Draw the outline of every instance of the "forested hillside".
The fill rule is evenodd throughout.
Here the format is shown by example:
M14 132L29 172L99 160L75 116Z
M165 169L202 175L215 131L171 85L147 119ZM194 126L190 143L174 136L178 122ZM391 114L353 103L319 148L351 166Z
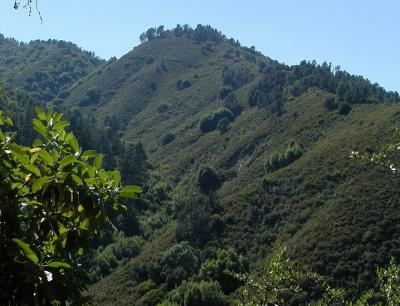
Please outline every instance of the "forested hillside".
M111 212L114 228L107 229L107 234L93 243L93 254L84 262L94 283L89 290L95 304L118 305L233 305L243 284L234 273L260 274L266 260L278 246L286 246L290 258L299 266L319 274L333 287L343 288L346 298L353 299L377 284L375 269L400 260L399 216L400 180L387 169L350 159L351 150L367 154L378 151L395 138L394 128L400 124L400 96L360 76L355 76L329 64L305 61L293 66L284 65L263 55L253 47L248 48L208 26L178 26L174 29L152 28L141 35L141 44L119 59L104 61L70 43L55 41L24 44L0 36L0 80L6 84L8 98L0 100L0 107L15 119L22 143L33 139L24 122L32 119L34 104L63 111L84 148L97 150L106 153L106 166L120 168L124 183L144 186L142 197L132 203L126 219ZM310 284L304 284L306 296L289 292L288 304L296 305L319 299L322 293Z

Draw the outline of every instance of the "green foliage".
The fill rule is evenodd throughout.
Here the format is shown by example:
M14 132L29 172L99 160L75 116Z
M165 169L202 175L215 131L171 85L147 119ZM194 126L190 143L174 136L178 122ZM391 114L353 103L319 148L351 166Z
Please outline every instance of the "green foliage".
M336 97L330 96L326 98L324 104L325 108L329 111L332 111L338 108L339 106L336 101L335 98Z
M192 83L190 81L186 80L185 81L179 80L176 84L177 91L178 90L182 90L188 88L192 86Z
M240 279L246 283L240 294L238 305L248 306L257 305L263 306L272 305L302 305L309 304L324 305L343 304L344 300L340 290L330 288L320 276L314 273L303 271L298 269L291 263L287 257L285 248L277 248L267 263L264 274L260 279L254 279L244 275L236 275Z
M168 109L169 108L167 104L164 103L160 104L157 108L157 112L161 113L165 113Z
M229 122L233 121L234 117L233 113L228 109L226 108L219 108L201 118L199 124L199 128L202 133L207 133L213 131L217 128L219 120L223 118L228 118Z
M0 235L1 239L0 252L2 256L0 275L2 282L0 297L1 303L8 304L43 304L70 301L79 302L87 282L84 271L79 268L82 256L89 246L89 239L94 235L102 232L104 226L109 220L105 211L109 206L123 214L127 208L121 203L122 197L135 198L141 191L140 187L132 186L122 187L119 171L106 171L101 168L103 156L91 151L83 151L73 134L64 130L70 124L62 119L62 115L51 111L45 112L36 108L37 118L33 119L34 130L41 136L29 147L20 146L14 142L15 134L7 131L12 124L10 119L0 112L0 140L1 144L0 155Z
M223 294L218 283L214 281L210 282L202 281L198 282L188 281L190 282L184 281L180 286L172 291L169 295L168 301L165 302L159 305L171 305L194 306L201 306L205 305L214 306L221 306L228 305L227 298Z
M228 295L236 290L241 284L240 280L239 280L233 275L236 274L246 273L245 265L242 257L237 254L232 247L226 250L222 249L217 249L211 258L203 262L200 269L199 274L200 279L206 280L208 281L213 280L217 281L220 285L223 292Z
M344 115L345 116L349 114L351 112L352 108L348 103L341 103L339 107L338 112L340 115Z
M400 129L396 127L395 132L396 141L395 141L387 145L379 151L371 154L365 153L367 154L361 154L357 151L352 151L349 157L360 160L366 163L374 163L378 165L382 166L389 171L394 174L400 174L400 166L399 162L400 150L400 144L399 140L400 136Z
M161 261L162 268L161 271L161 276L164 277L167 284L170 289L174 288L178 285L183 281L187 279L197 272L198 266L198 258L194 253L194 249L186 242L182 242L174 246L165 253Z
M250 72L250 70L246 68L242 68L237 70L231 69L225 65L222 75L223 80L223 84L230 87L234 89L238 89L246 84L250 82L254 79L254 75Z
M217 130L221 132L222 134L228 131L229 130L229 126L230 120L228 118L224 117L220 119L217 124Z
M272 172L287 166L299 158L303 155L303 151L301 147L293 141L291 141L279 150L270 155L267 160L265 165L267 172Z
M225 99L223 103L223 106L231 111L236 118L242 111L243 110L241 106L240 105L238 100L234 94L228 94Z
M148 176L148 170L150 169L150 165L147 161L147 155L144 149L143 144L139 142L139 143L133 145L129 144L125 149L122 157L121 164L121 174L124 182L127 182L140 185L143 185L146 180Z
M105 276L110 274L117 266L118 262L126 258L132 258L138 255L144 243L143 239L136 237L129 237L119 236L116 241L112 243L98 249L96 255L91 261L91 279L97 281L101 278Z
M167 133L167 134L163 136L162 143L162 145L166 145L170 143L175 140L175 136L176 137L174 133Z
M8 85L28 91L33 99L42 102L53 102L58 98L63 99L68 95L71 87L81 78L86 76L105 62L96 57L92 52L83 51L74 44L69 42L55 40L41 41L38 40L27 43L18 42L12 39L4 38L1 34L0 39L0 78L7 81Z
M217 190L221 185L222 184L222 180L219 174L212 168L208 166L205 166L200 169L198 176L198 183L201 191L205 193L209 193L209 192Z
M96 89L89 89L86 94L86 95L83 99L79 104L82 107L88 106L93 104L97 104L100 101L101 95L100 91Z
M208 242L214 238L214 239L224 230L224 224L219 213L219 208L212 197L198 196L195 195L185 199L187 200L178 215L178 219L175 234L178 241L188 241L193 245L200 247L203 247Z
M397 220L400 216L398 204L398 183L386 172L376 167L360 166L346 158L348 149L355 148L361 152L374 152L389 138L388 132L398 118L398 95L366 80L331 67L327 64L318 65L314 62L303 62L299 65L289 66L278 63L249 48L243 48L209 27L178 26L172 30L154 28L149 33L151 39L123 57L98 64L91 64L72 48L60 48L52 43L39 43L20 49L18 44L7 42L0 46L0 75L13 86L30 91L33 101L16 92L8 100L0 99L0 107L11 115L18 131L16 141L25 145L32 144L33 134L25 125L31 120L38 93L45 103L55 104L65 113L81 146L106 153L103 163L106 168L121 167L124 182L144 182L145 191L135 205L128 205L127 219L123 219L110 209L107 213L115 226L106 225L104 237L93 240L94 248L116 242L118 230L127 236L141 235L145 241L136 257L118 259L111 251L104 252L104 259L109 261L109 274L91 286L90 293L94 295L94 304L149 305L164 299L168 292L165 277L161 277L161 257L178 241L187 241L199 250L194 251L200 264L216 258L216 254L205 256L211 246L233 245L240 254L248 256L252 271L256 271L276 240L286 242L292 258L327 278L335 286L342 286L348 295L354 297L377 284L376 268L387 264L391 255L398 261L400 257ZM216 199L187 199L197 184L199 164L208 164L224 176L224 184L215 193ZM265 157L285 146L293 138L308 153L283 170L265 173ZM198 122L204 114L212 113L219 105L229 109L236 120L225 133L199 134ZM346 120L324 109L325 98L334 96L339 103L347 103L353 107ZM90 88L102 91L98 103L78 108ZM179 140L168 146L161 146L162 137L168 132L179 134ZM189 80L193 85L183 90L170 90L180 81ZM141 152L129 148L140 142L148 151L148 161ZM165 179L154 175L149 159ZM187 281L199 282L200 272L189 277ZM383 298L375 292L373 298Z

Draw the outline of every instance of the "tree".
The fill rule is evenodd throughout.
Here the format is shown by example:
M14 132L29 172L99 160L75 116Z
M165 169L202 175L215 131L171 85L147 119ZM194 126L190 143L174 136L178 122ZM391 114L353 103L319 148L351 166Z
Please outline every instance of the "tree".
M143 144L139 142L140 143L134 144L130 144L125 148L121 163L121 171L123 182L127 182L140 185L144 184L148 176L148 172L150 165L147 161L147 155L144 149Z
M125 212L126 208L121 202L123 198L136 198L142 189L136 186L120 186L121 177L118 171L105 171L102 167L103 155L99 155L94 151L83 151L73 134L64 130L70 124L62 119L62 115L51 111L45 112L36 107L37 118L33 119L34 130L41 136L34 141L32 147L25 147L15 143L15 133L10 132L12 120L0 112L0 253L2 257L0 263L0 304L6 305L82 303L82 293L88 281L87 275L80 267L83 256L89 245L89 239L102 232L105 224L110 222L105 211L110 206L121 213Z
M217 190L221 185L222 182L220 177L216 171L212 168L208 166L206 166L201 169L199 173L198 180L199 186L202 192L207 193L211 191Z
M148 39L149 41L154 39L156 36L156 29L154 28L149 28L146 32L147 41Z
M160 25L157 29L156 31L157 35L161 37L164 33L164 25Z

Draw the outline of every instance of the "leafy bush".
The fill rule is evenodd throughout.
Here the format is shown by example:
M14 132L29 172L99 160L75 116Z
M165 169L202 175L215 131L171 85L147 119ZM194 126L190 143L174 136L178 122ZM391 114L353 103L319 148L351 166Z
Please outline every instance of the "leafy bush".
M340 115L344 115L344 116L348 115L351 111L352 109L351 105L350 105L347 103L342 103L339 108L338 112Z
M293 162L299 158L303 155L303 151L301 147L296 143L292 141L288 143L284 146L284 147L270 155L267 160L265 165L268 172L272 172L288 165Z
M228 109L232 112L235 117L239 115L242 112L242 108L239 103L237 99L234 94L230 93L226 98L223 103L224 107Z
M201 281L197 282L189 281L191 282L184 281L179 287L169 293L168 300L165 305L172 305L170 303L175 303L176 305L191 306L220 306L229 305L227 298L222 292L218 283L219 282L213 281L209 282L205 281Z
M168 106L167 104L163 103L161 104L157 107L157 112L159 113L163 113L167 111L169 107Z
M286 248L277 248L267 263L265 271L261 279L253 279L247 276L238 274L237 277L246 284L240 293L237 305L242 306L271 305L304 305L310 303L313 305L344 305L343 296L343 291L331 288L318 274L298 269L294 266L287 257Z
M234 116L232 112L229 109L225 108L219 108L210 113L206 115L200 119L199 128L201 132L206 133L212 131L213 131L217 128L218 122L218 121L224 117L226 117L230 122L233 120Z
M192 86L191 82L187 80L184 81L180 80L176 83L176 86L177 90L182 90Z
M335 98L334 96L330 96L327 98L326 99L324 103L325 109L329 111L332 111L338 108L339 106L335 100Z
M218 173L212 168L208 166L204 166L199 172L198 179L199 186L201 191L205 193L216 190L221 186L222 181Z
M167 284L169 288L173 288L180 284L182 281L187 279L196 273L198 269L198 259L194 252L194 249L186 242L182 242L182 243L175 245L168 250L164 255L161 261L162 268L161 273L162 277L164 277Z
M228 87L223 87L220 91L219 97L220 99L224 99L232 92L232 88Z
M217 124L217 130L221 132L222 133L223 133L227 132L229 128L228 126L230 122L228 118L224 117L220 119Z
M231 248L227 250L221 249L217 249L210 259L206 260L201 266L199 273L199 277L204 280L210 281L211 280L218 281L221 286L222 291L226 294L229 294L235 291L241 284L240 280L234 277L234 273L245 273L246 271L245 266L243 260L234 250Z
M83 107L95 104L99 102L100 100L101 95L99 90L95 89L91 89L87 91L86 95L83 100L78 104L82 107Z
M118 237L116 241L104 247L99 248L95 257L92 262L93 269L96 270L98 266L101 275L92 276L99 278L99 276L105 276L111 273L112 270L117 266L117 262L125 258L129 259L135 257L139 252L141 248L144 243L143 239L138 237Z
M250 72L248 68L235 69L227 68L229 67L224 67L223 74L222 76L224 85L232 87L233 89L237 89L241 87L254 79L254 75Z
M162 140L162 144L165 145L169 144L170 143L175 140L175 134L173 133L168 133L165 135L164 136Z

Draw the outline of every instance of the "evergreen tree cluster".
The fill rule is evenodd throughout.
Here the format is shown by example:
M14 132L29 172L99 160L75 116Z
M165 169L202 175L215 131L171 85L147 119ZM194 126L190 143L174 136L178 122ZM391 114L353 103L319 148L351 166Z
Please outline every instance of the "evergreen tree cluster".
M198 43L209 42L227 42L231 44L236 46L240 46L240 42L232 38L228 39L226 36L216 29L211 27L210 25L204 25L198 24L196 28L192 28L187 24L182 25L178 24L175 28L168 30L165 29L163 25L158 27L150 28L144 32L140 35L140 39L141 43L153 40L159 38L184 37L191 39Z

